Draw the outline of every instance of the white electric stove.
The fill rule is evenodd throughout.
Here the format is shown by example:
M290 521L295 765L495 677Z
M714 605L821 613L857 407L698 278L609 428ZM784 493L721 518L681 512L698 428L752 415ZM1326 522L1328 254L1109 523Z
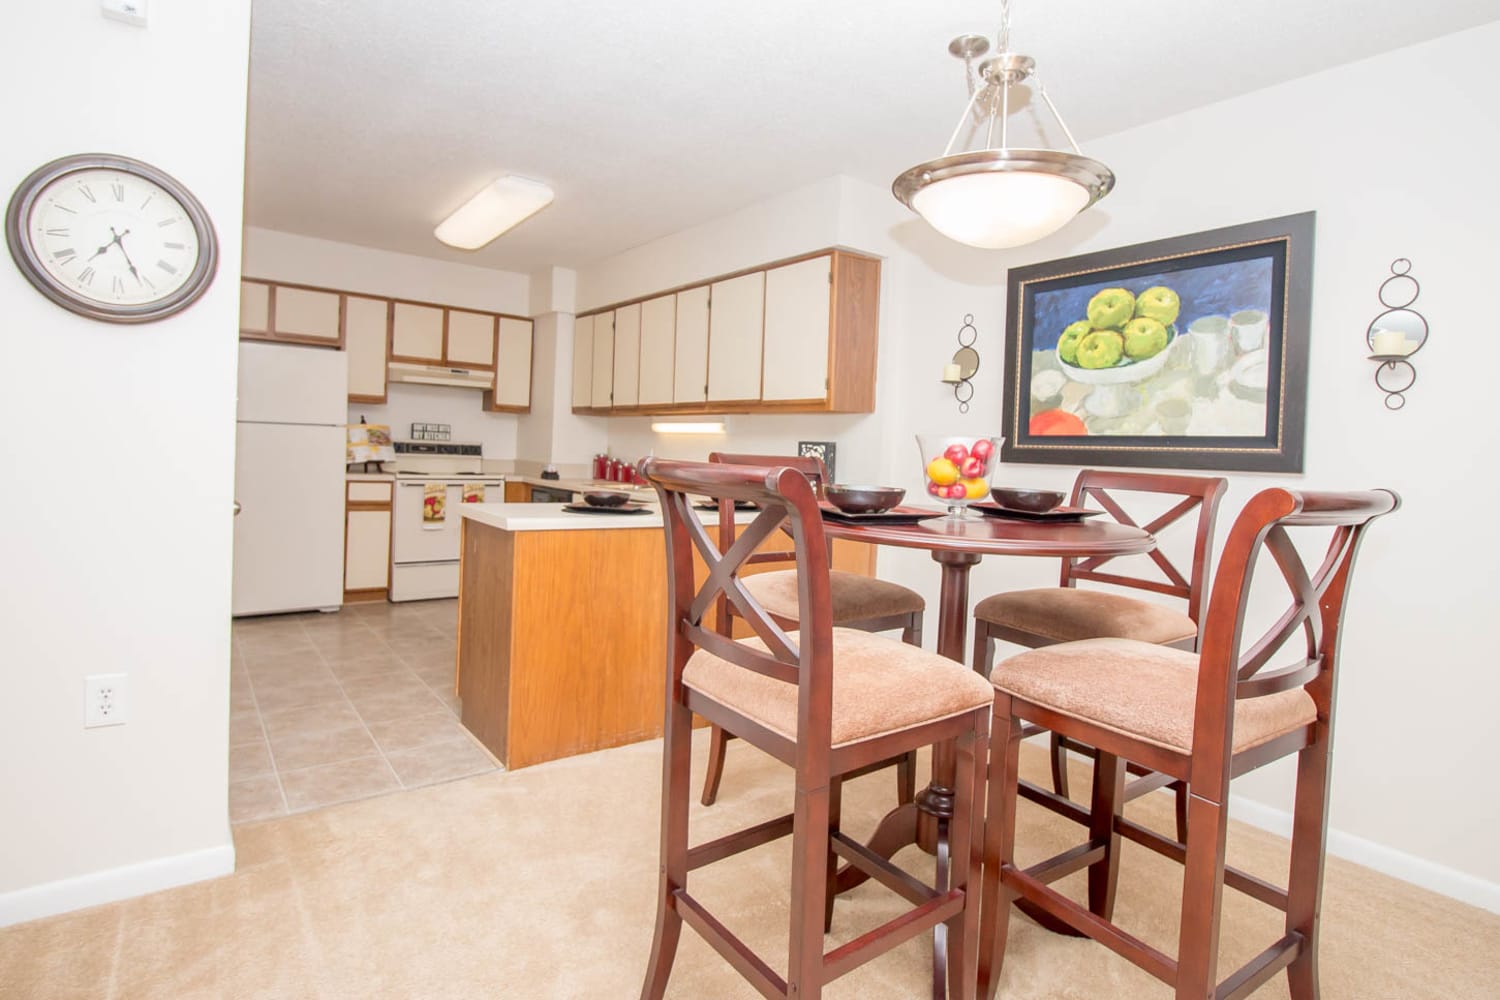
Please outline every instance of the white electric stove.
M503 501L504 476L484 473L481 444L420 441L395 441L396 483L393 507L391 601L407 601L458 596L461 523L459 508L465 496L483 490L483 502ZM441 521L424 520L425 499L430 485L443 487L444 513Z

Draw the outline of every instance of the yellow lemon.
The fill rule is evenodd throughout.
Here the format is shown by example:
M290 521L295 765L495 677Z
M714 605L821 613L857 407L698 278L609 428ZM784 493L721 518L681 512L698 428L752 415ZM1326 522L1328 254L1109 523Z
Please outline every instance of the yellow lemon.
M926 468L927 477L934 483L944 486L956 483L960 477L957 465L946 457L940 457L931 461Z

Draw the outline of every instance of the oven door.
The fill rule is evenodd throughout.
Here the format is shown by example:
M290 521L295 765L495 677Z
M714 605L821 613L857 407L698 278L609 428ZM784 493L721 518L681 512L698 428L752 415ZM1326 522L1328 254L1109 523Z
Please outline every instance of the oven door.
M392 561L396 564L443 562L456 562L460 557L461 534L460 506L462 501L464 482L436 477L430 480L416 479L397 479L393 506ZM425 488L429 482L443 482L446 486L445 520L434 525L423 521L423 503ZM485 486L488 500L491 493L499 495L503 488L503 480L479 481Z

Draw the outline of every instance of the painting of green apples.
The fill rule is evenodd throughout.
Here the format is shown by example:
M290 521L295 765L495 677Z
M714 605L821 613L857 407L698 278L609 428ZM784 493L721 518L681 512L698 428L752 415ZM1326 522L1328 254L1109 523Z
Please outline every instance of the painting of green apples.
M1005 460L1287 471L1300 464L1313 213L1013 269L1009 275Z

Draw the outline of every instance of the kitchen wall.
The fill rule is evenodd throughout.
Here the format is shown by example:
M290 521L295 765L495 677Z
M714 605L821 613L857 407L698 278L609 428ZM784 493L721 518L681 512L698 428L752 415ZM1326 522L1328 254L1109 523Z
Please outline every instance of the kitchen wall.
M217 279L197 304L168 319L135 327L95 322L58 308L36 293L7 258L0 270L0 464L9 476L0 501L0 804L0 925L230 872L235 864L227 813L231 557L235 379L250 0L226 0L217 4L154 4L146 30L104 20L96 3L8 4L0 45L0 135L0 191L11 192L32 169L63 155L95 151L124 154L158 165L186 185L205 204L221 243ZM128 724L84 731L84 676L107 672L128 674Z
M507 313L519 316L531 316L529 278L525 275L425 258L254 227L244 229L244 275ZM453 440L482 443L486 459L507 460L517 457L517 415L484 413L479 390L391 383L386 405L350 404L348 420L390 424L397 438L407 438L413 421L451 424Z
M1500 912L1500 864L1488 842L1500 813L1482 740L1500 690L1485 630L1499 594L1484 564L1497 547L1497 519L1473 513L1491 477L1485 462L1500 443L1482 351L1466 349L1465 323L1490 314L1480 261L1489 261L1491 196L1431 151L1463 140L1465 162L1487 162L1500 152L1494 121L1500 106L1500 70L1488 56L1500 42L1500 25L1491 25L1302 79L1087 144L1086 152L1112 165L1120 186L1106 201L1048 240L1007 253L970 250L941 239L897 205L886 188L838 177L597 264L579 274L585 308L838 242L884 255L878 413L862 417L729 417L729 434L713 440L657 438L640 417L610 420L610 446L618 454L662 453L698 458L713 448L755 450L792 447L797 439L835 439L842 479L877 478L918 491L921 483L912 432L929 428L1000 432L1006 267L1313 209L1317 215L1305 474L1293 476L1231 474L1219 538L1245 501L1260 488L1395 488L1406 505L1371 533L1353 590L1344 639L1330 851ZM1401 413L1385 410L1363 339L1391 260L1410 257L1433 338L1415 361L1421 376ZM1280 764L1239 782L1236 815L1284 831L1291 800L1291 767ZM974 314L983 362L972 411L959 416L949 388L936 381L966 313ZM1055 562L989 558L973 574L971 594L1055 583ZM937 573L923 553L885 550L879 572L937 598ZM1076 469L1007 464L998 477L1013 484L1066 487ZM1251 615L1269 615L1282 595L1264 591ZM1421 79L1419 88L1391 87L1394 79Z

